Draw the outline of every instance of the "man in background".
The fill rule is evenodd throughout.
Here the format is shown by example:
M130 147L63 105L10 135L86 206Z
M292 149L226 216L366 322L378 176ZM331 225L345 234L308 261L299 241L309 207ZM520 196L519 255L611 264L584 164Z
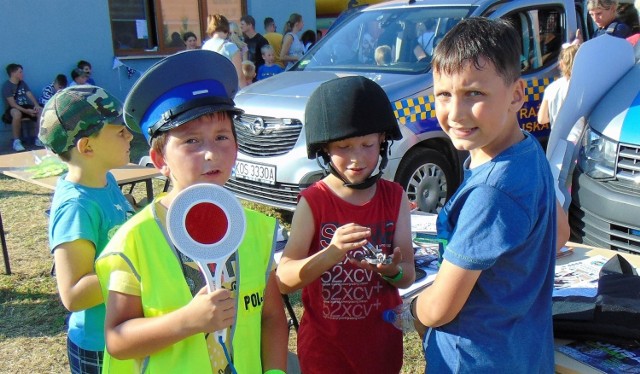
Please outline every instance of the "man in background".
M270 17L266 17L264 20L265 35L264 36L268 41L273 48L275 55L275 64L279 65L280 67L284 68L284 64L280 58L280 54L282 43L283 35L276 31L277 27L274 19Z
M249 54L248 58L255 64L256 70L265 63L261 53L261 48L265 45L269 44L268 40L259 33L255 31L255 20L251 15L246 15L241 18L240 27L244 35L244 41L247 45Z

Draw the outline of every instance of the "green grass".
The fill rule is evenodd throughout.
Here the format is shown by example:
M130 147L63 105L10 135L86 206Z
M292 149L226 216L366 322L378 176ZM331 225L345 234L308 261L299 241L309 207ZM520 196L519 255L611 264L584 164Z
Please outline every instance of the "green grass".
M59 300L57 293L55 279L50 276L52 257L49 252L47 233L48 220L44 212L49 208L52 192L44 188L0 175L0 212L4 226L11 261L12 275L4 275L4 267L0 268L0 373L60 373L69 372L66 354L66 337L64 321L67 313ZM424 371L424 361L417 333L405 335L405 349L403 373L420 373ZM147 145L142 137L136 137L132 144L131 158L134 162L147 153ZM258 204L249 204L253 208L285 221L290 220L290 215ZM291 301L299 319L303 313L298 292L291 296ZM133 193L138 200L146 195L143 184L135 188ZM295 353L296 335L292 328L289 345L290 350ZM162 181L154 181L154 191L161 191Z

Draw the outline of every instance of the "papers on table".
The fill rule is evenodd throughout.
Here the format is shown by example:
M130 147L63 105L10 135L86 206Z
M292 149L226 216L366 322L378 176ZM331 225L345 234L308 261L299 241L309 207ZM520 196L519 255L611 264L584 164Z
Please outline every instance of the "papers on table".
M568 263L564 265L557 265L555 271L554 291L552 296L581 296L594 297L597 293L598 280L600 271L602 267L608 260L605 256L598 255L581 260Z
M411 229L412 233L422 232L427 233L436 233L436 222L437 216L436 214L417 212L413 212L411 215Z

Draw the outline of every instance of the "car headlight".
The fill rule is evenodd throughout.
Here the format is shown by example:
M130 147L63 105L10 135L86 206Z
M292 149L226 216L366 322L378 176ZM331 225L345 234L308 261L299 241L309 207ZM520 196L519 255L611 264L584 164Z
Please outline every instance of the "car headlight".
M614 177L615 168L617 156L617 151L618 143L611 140L594 131L587 126L582 141L578 162L581 169L590 177L596 179L610 179Z

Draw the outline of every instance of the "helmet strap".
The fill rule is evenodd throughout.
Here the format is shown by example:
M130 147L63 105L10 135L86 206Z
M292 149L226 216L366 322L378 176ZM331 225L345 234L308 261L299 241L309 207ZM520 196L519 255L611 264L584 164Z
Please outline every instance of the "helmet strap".
M387 165L388 161L389 142L385 141L381 143L380 154L381 158L379 166L379 172L375 175L371 176L359 183L350 183L338 172L330 161L329 155L325 151L320 151L318 154L325 163L321 165L319 158L316 158L318 163L324 171L326 176L327 171L342 181L344 187L346 187L358 190L364 190L374 185L381 177L384 169Z

